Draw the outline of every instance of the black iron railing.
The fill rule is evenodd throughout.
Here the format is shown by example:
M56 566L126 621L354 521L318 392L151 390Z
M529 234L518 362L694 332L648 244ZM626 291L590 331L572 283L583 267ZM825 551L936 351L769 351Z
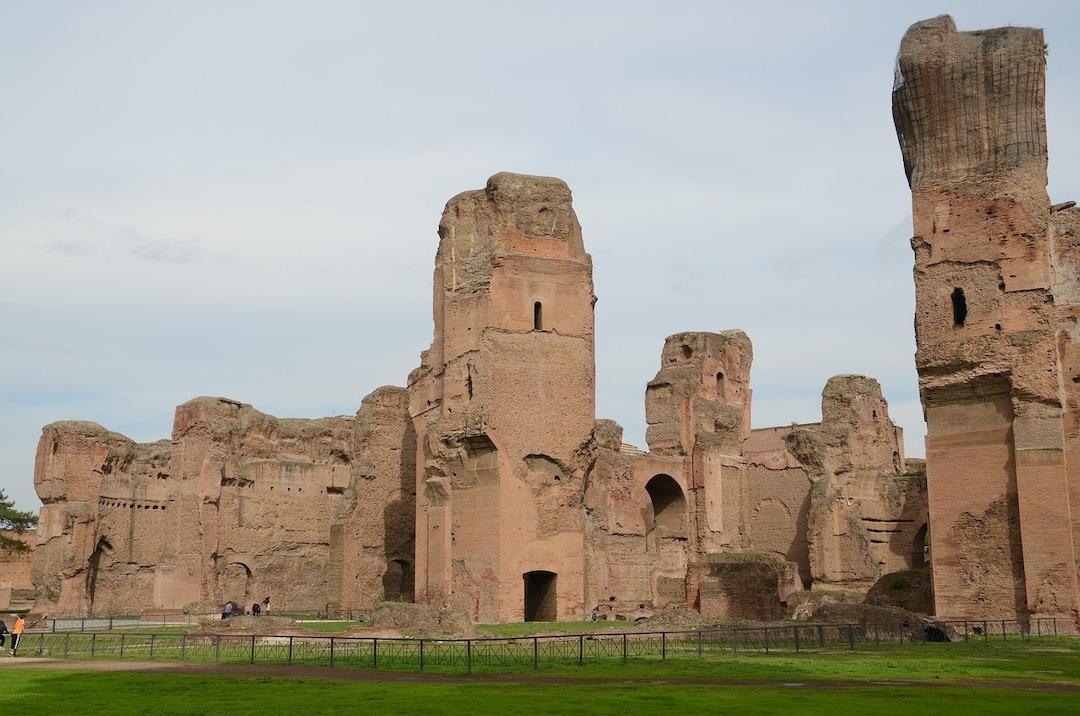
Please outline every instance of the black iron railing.
M539 668L543 665L615 662L644 658L671 659L745 653L795 653L875 647L912 642L1027 639L1058 634L1054 618L1033 618L1024 620L935 621L864 625L854 624L794 624L752 627L738 626L688 630L637 632L600 631L591 633L463 639L272 635L226 635L191 633L170 633L47 631L26 634L21 653L58 658L88 658L174 660L197 662L339 666L376 669L473 671L511 668Z

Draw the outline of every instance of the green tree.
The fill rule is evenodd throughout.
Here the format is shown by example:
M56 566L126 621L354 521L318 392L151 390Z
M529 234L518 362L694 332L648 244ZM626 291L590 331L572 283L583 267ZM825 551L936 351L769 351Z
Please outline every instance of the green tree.
M37 522L37 516L31 512L25 512L15 509L14 502L5 495L4 490L0 490L0 530L19 533L23 533L34 527ZM30 548L20 540L0 534L0 550L7 552L22 552Z

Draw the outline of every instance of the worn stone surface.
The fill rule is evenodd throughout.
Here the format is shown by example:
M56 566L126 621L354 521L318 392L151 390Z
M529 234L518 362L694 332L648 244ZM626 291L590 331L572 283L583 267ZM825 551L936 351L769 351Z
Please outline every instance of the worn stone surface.
M384 596L376 587L394 560L412 560L410 520L397 517L388 529L386 510L396 503L411 515L412 444L402 388L383 388L369 396L357 416L311 420L277 419L234 400L200 397L177 407L172 440L141 445L92 423L67 421L45 426L38 449L34 484L42 501L33 574L40 606L60 614L116 614L149 608L180 609L191 603L221 603L230 599L246 607L270 594L274 608L323 608L328 602L360 607ZM331 550L334 531L346 533L362 530L367 540L347 554Z
M4 536L22 542L28 549L21 551L0 549L0 610L28 608L32 606L34 601L34 589L31 575L35 540L33 533L19 533L11 531L3 531Z
M1078 616L1077 541L1080 537L1077 419L1080 363L1076 346L1078 306L1076 232L1080 213L1063 205L1053 212L1046 190L1047 153L1045 119L1046 48L1041 29L1014 27L958 33L951 18L944 16L912 25L901 43L892 107L913 199L916 302L917 369L928 428L926 465L930 506L930 539L935 609L940 616L1017 618L1029 615L1064 617L1073 624Z
M823 391L821 423L753 429L751 423L752 344L741 330L677 333L665 339L656 376L645 387L648 452L622 442L622 428L610 420L596 420L592 267L566 184L557 179L503 173L490 177L485 188L452 197L441 216L433 282L434 339L404 388L382 387L366 397L356 415L309 420L278 419L231 400L201 397L178 407L172 439L141 445L92 423L62 422L44 428L34 480L43 503L33 575L40 604L60 613L117 612L143 608L206 611L230 598L245 607L269 593L275 608L374 609L391 623L453 613L473 622L566 619L693 612L709 619L779 619L803 590L840 587L862 595L883 573L911 567L926 519L923 481L905 469L901 432L892 424L878 382L861 376L837 376Z

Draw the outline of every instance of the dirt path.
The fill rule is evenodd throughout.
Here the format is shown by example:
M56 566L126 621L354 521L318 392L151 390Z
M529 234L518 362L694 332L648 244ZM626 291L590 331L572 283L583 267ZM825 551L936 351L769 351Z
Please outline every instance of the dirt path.
M745 680L720 679L584 677L545 676L541 674L491 674L469 675L386 672L356 669L300 666L153 662L147 661L73 660L27 657L0 660L0 671L6 668L43 668L60 670L143 672L178 674L204 674L246 677L274 677L313 678L343 681L431 683L494 683L532 685L603 685L644 684L730 687L749 686L798 689L835 689L869 687L901 687L998 689L1035 692L1072 693L1080 694L1080 684L1008 680L824 680L782 681L757 679Z

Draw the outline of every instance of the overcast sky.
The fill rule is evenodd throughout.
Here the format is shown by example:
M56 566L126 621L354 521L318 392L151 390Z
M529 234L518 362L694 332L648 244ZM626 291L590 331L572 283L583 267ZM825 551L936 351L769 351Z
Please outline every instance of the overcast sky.
M446 199L501 170L559 176L569 183L595 268L598 414L621 422L629 442L644 444L643 386L657 371L664 337L683 330L745 329L754 343L754 426L819 420L821 389L834 373L863 373L879 378L912 455L922 455L924 433L913 361L910 201L889 110L893 67L900 36L912 22L949 11L963 30L1017 23L1045 27L1049 46L1048 113L1052 200L1080 199L1080 56L1077 14L1069 2L704 3L305 2L6 2L0 13L0 484L25 510L39 507L32 486L33 457L42 425L58 419L89 419L141 441L170 436L174 406L197 395L225 395L279 416L353 414L364 395L382 384L402 384L431 338L431 278L439 215Z

